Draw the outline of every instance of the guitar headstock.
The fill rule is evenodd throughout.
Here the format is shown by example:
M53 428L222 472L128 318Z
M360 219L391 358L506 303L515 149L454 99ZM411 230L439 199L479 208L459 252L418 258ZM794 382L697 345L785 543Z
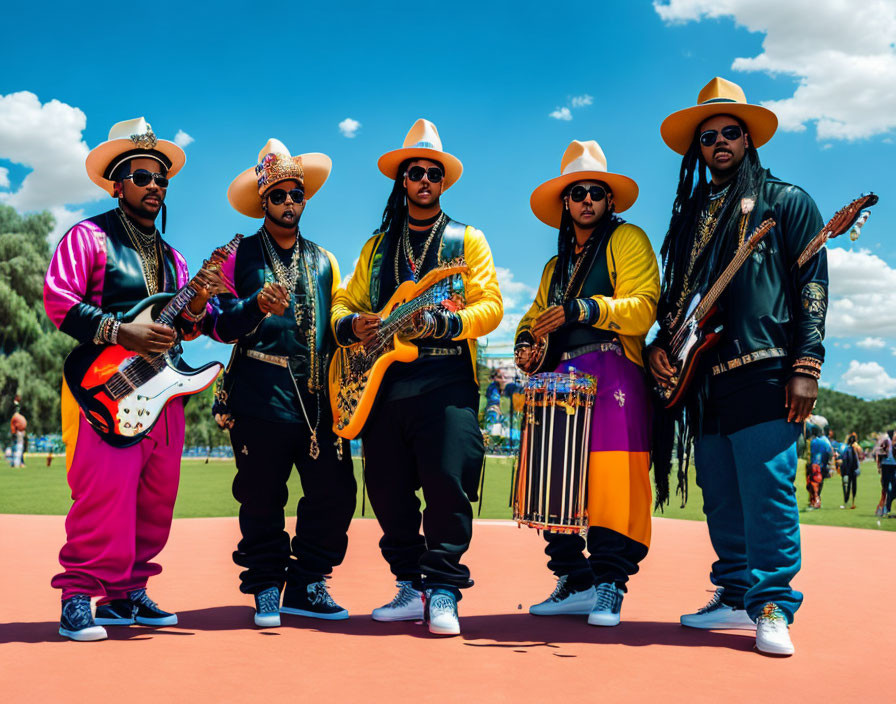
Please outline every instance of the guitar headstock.
M237 248L244 235L237 233L231 241L224 245L215 249L210 257L210 261L215 262L220 264L228 258Z
M837 211L825 227L828 239L836 237L844 233L854 226L862 215L862 211L875 205L879 199L876 194L870 192L860 196L844 207Z
M775 226L776 222L773 218L768 218L761 223L753 232L747 242L747 246L752 250L766 234Z

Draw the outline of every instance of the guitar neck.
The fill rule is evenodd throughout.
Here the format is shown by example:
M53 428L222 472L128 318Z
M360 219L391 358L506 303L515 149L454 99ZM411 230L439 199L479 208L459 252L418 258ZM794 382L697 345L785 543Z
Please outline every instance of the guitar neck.
M156 321L161 324L172 327L175 319L180 313L192 300L197 292L189 285L187 285L176 294L161 311Z
M715 304L718 299L738 271L743 265L753 248L749 244L748 240L739 249L731 261L717 280L701 300L696 309L693 317L697 320L702 319Z

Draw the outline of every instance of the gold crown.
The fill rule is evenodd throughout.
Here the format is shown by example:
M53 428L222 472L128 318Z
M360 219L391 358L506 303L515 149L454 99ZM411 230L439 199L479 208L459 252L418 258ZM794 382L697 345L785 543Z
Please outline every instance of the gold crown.
M287 180L295 180L302 184L304 180L304 172L301 157L284 155L272 152L265 155L262 161L255 168L257 179L259 196L263 194L268 188L279 182Z

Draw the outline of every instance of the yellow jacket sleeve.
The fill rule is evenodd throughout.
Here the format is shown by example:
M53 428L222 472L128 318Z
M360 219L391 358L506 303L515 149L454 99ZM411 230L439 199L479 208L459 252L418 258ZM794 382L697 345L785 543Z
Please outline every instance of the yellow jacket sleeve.
M523 315L518 325L515 338L516 343L520 342L520 336L526 333L531 337L530 331L533 326L540 315L549 307L547 301L550 284L557 262L556 256L549 260L544 269L534 302L527 312Z
M472 227L467 227L464 238L464 257L469 270L464 276L466 305L458 314L462 322L462 332L456 339L474 339L488 334L497 328L503 316L503 301L498 284L496 271L489 246L482 232Z
M615 292L612 297L599 295L591 297L598 302L600 314L595 327L617 332L621 335L638 337L645 336L656 319L656 310L660 287L659 272L655 255L648 238L641 228L627 223L617 228L613 234L607 248L608 265Z
M343 317L357 313L373 313L369 295L370 264L373 251L381 239L381 235L376 235L365 243L353 273L346 278L334 292L331 311L331 325L334 335L336 334L336 325Z
M340 276L340 271L337 260L331 252L324 250L330 262L332 273L331 302L335 296L338 289L339 289L341 281Z

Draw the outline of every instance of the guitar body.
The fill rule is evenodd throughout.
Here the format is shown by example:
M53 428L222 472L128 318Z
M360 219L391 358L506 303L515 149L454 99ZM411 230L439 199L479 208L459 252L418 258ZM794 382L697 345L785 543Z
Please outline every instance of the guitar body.
M386 370L395 362L413 362L420 355L417 346L398 337L402 326L395 321L402 308L408 309L419 301L420 308L434 306L449 297L448 288L440 285L450 276L466 271L466 266L450 264L431 271L418 282L406 281L400 285L384 307L376 314L383 320L382 329L396 328L395 332L380 338L374 343L379 349L367 350L361 342L335 351L329 370L329 394L336 435L352 440L360 435L373 408Z
M157 358L152 364L120 345L99 345L89 342L78 345L66 358L62 371L67 385L91 426L99 432L109 444L118 447L126 447L139 443L151 430L170 401L175 398L200 392L212 384L223 367L215 361L198 369L191 369L181 362L175 363L167 353ZM135 306L122 318L123 322L152 323L162 308L170 301L174 294L162 293L150 297ZM123 370L142 371L141 377L148 377L138 385L122 383Z

